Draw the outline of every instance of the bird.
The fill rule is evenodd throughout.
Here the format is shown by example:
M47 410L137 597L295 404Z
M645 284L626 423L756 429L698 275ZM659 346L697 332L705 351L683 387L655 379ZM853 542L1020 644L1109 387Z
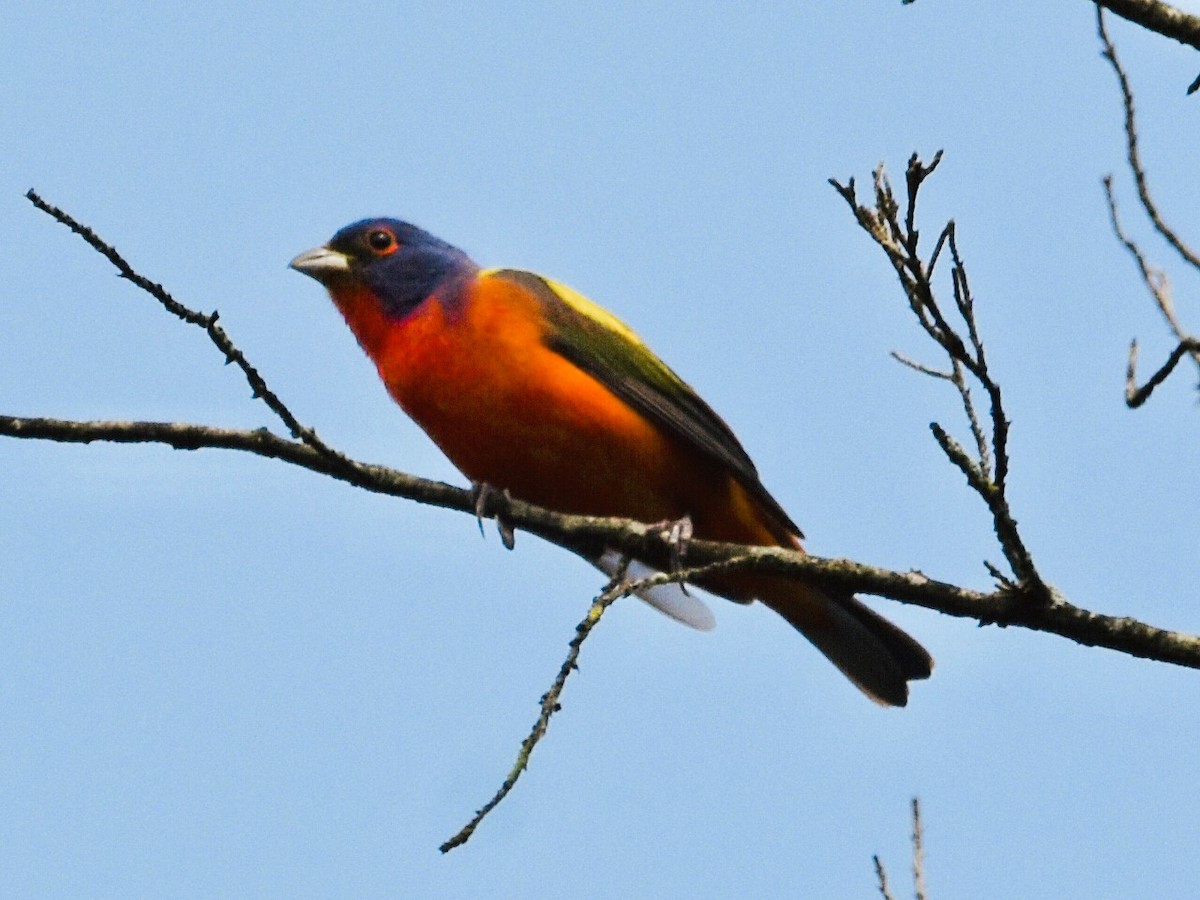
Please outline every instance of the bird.
M383 217L360 220L339 230L328 243L294 257L289 266L324 286L391 396L474 485L563 513L621 517L648 523L687 522L695 539L802 550L801 531L762 483L753 461L725 421L620 319L566 285L523 269L481 267L465 252L409 222ZM697 581L706 592L743 604L759 600L796 628L867 696L882 706L906 706L910 681L929 677L933 658L915 639L847 592L824 585L750 573L729 573ZM682 584L642 590L641 596L667 614L701 630L716 624L708 607ZM592 562L612 574L622 561L611 552ZM635 560L638 572L653 571Z

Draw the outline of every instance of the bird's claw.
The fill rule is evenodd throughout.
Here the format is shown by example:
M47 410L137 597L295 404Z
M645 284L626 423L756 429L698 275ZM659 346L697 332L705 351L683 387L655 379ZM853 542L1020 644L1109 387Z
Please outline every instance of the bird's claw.
M481 537L485 537L483 521L489 500L495 489L485 482L473 482L470 491L473 507Z
M483 521L485 517L494 517L502 544L506 549L511 550L515 548L515 531L506 514L512 499L508 489L498 490L486 482L477 482L472 484L471 491L474 511L481 536L485 536Z
M512 551L515 547L515 530L509 521L503 517L497 514L496 518L497 530L503 545L506 549Z
M690 516L685 516L676 520L666 520L657 524L660 536L667 543L670 555L669 560L671 572L676 572L680 570L687 555L688 548L694 534L694 527ZM681 584L681 588L686 591L686 587Z

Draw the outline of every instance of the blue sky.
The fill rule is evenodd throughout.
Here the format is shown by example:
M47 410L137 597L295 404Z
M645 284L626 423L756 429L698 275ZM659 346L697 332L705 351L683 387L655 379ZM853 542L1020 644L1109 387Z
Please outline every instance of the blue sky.
M1138 413L1120 402L1127 340L1139 336L1149 365L1172 346L1107 222L1099 178L1114 171L1127 222L1160 263L1171 258L1136 217L1113 77L1099 57L1091 4L956 5L923 3L759 4L734 14L726 4L232 4L93 7L44 2L8 10L0 60L0 223L7 240L0 322L0 411L13 415L182 420L246 427L275 424L201 337L173 321L21 196L31 186L99 230L145 274L221 320L302 420L355 456L461 484L461 478L390 401L321 290L285 264L350 221L376 213L404 217L469 250L481 264L532 268L571 284L629 321L735 427L774 493L808 533L812 550L987 587L982 560L999 558L984 510L928 436L931 419L964 433L952 394L889 360L893 348L933 363L884 263L826 182L946 149L922 205L928 235L953 215L1013 424L1011 502L1045 575L1078 605L1199 632L1195 373L1178 374ZM877 606L926 642L939 666L903 712L875 709L768 609L719 603L714 634L691 633L632 600L619 603L593 637L527 776L467 846L443 858L436 849L498 786L599 580L589 566L526 535L509 554L467 517L368 495L318 477L231 453L0 441L0 869L11 896L873 897L872 853L905 885L909 797L925 803L929 887L934 897L1191 897L1199 833L1197 673L880 601ZM1183 95L1200 62L1181 46L1115 20L1111 28L1135 82L1151 184L1176 227L1200 241L1194 154L1200 98ZM1198 329L1195 279L1178 278L1179 312Z

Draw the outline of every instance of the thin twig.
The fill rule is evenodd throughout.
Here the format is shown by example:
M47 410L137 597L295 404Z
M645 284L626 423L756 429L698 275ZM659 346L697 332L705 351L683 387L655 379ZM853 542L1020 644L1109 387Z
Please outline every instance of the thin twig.
M993 518L994 528L1015 577L1029 599L1044 605L1051 596L1021 538L1007 501L1009 421L1005 412L1000 386L992 376L976 317L975 303L958 243L955 224L951 221L943 228L927 263L918 253L917 204L919 191L943 157L940 150L927 166L913 153L907 164L903 222L898 214L901 207L882 165L874 169L874 209L858 203L853 178L845 186L834 180L830 182L851 208L859 224L884 251L898 277L912 311L923 331L948 356L949 373L918 364L894 353L898 360L922 373L950 381L957 390L975 446L973 458L936 423L932 427L940 448L967 475L969 486L983 498ZM958 325L943 311L932 282L932 274L942 253L948 247L951 259L951 282ZM971 378L989 399L990 436L985 428L974 401Z
M1102 179L1112 227L1115 235L1136 262L1144 283L1177 340L1187 340L1189 336L1184 329L1175 312L1169 276L1162 269L1152 266L1139 245L1125 231L1120 218L1114 194L1112 176L1108 175Z
M170 313L185 322L202 329L224 357L227 364L235 364L243 373L255 398L262 400L283 423L292 435L332 459L346 459L343 455L331 448L318 437L314 430L302 424L274 392L218 323L218 311L206 315L179 302L159 284L151 281L134 270L113 246L99 237L94 230L78 221L61 209L45 201L33 188L24 195L36 207L67 227L112 263L122 277L153 297Z
M575 636L569 644L569 650L551 687L540 699L539 714L529 734L520 746L515 763L493 797L451 838L440 846L441 852L445 853L467 842L484 819L511 791L523 772L527 769L532 752L546 733L551 717L561 710L560 698L568 678L572 672L578 670L578 658L583 644L609 607L617 600L647 588L670 583L683 584L707 575L720 574L738 565L736 559L728 560L666 573L658 573L632 581L625 580L628 560L626 556L624 563L603 590L593 601L585 618L577 625Z
M872 858L874 865L877 881L878 889L883 900L894 900L889 887L885 869L879 856L875 854Z
M1143 405L1157 387L1168 377L1185 354L1200 351L1200 339L1190 338L1180 342L1168 357L1166 361L1140 389L1136 385L1136 365L1138 353L1137 340L1131 342L1126 381L1125 397L1127 405L1131 408L1137 408Z
M1200 256L1166 223L1150 193L1145 169L1141 159L1133 93L1129 79L1107 30L1103 9L1097 6L1097 31L1103 47L1102 55L1109 63L1117 79L1123 104L1127 160L1143 210L1155 229L1187 264L1200 271ZM1135 260L1144 283L1154 299L1155 303L1179 344L1176 350L1185 345L1199 369L1200 352L1192 346L1192 335L1184 328L1175 311L1167 274L1149 263L1141 248L1123 229L1118 213L1111 174L1102 179L1113 232ZM1132 374L1127 374L1126 401L1132 408L1144 403L1153 387L1134 405L1129 398L1138 395L1136 388L1131 396L1129 385L1134 382ZM1136 361L1136 351L1131 349L1130 366ZM1177 357L1167 370L1167 374L1179 362Z
M951 381L959 393L965 415L968 421L969 428L975 441L978 466L983 477L990 482L993 478L991 456L987 439L975 408L973 397L961 363L955 359L952 363Z
M1110 64L1116 76L1122 97L1126 138L1127 160L1135 181L1139 198L1148 217L1157 231L1189 265L1200 271L1200 256L1187 245L1165 221L1150 194L1146 173L1141 159L1133 93L1127 73L1108 34L1102 6L1097 5L1097 30L1103 46L1102 55Z
M914 797L911 804L913 829L912 834L914 891L916 900L927 900L925 881L925 865L923 835L919 799Z
M953 381L955 377L953 372L947 372L935 369L915 361L902 354L897 351L891 351L890 356L902 364L918 372L940 380Z
M922 823L921 824L919 799L914 797L911 804L912 820L912 869L915 900L928 900L925 882L925 868ZM876 875L878 889L883 900L894 900L888 882L885 868L879 856L875 854L872 858Z
M958 250L955 223L951 220L946 227L952 260L952 283L956 305L967 330L979 371L976 376L988 394L995 465L994 481L1003 493L1006 486L1009 460L1007 445L1009 424L1005 414L999 385L990 377L985 348L980 336L975 315L974 300L970 290L966 269ZM976 440L980 466L985 475L991 477L992 463L988 446L966 383L960 372L959 389L972 432ZM956 358L955 365L963 365Z
M1176 40L1200 50L1200 17L1185 12L1160 0L1092 0L1096 3L1098 14L1104 6L1117 15L1145 28ZM1200 84L1200 78L1188 88L1188 93L1195 91Z
M507 796L528 766L531 753L548 729L550 718L561 709L559 700L570 673L578 668L577 661L582 645L612 603L627 593L622 573L592 603L587 614L576 628L576 634L569 644L569 650L551 687L540 699L539 714L529 734L521 744L515 763L494 796L452 837L438 847L442 853L446 853L468 841L484 818Z
M1111 223L1114 233L1136 262L1147 290L1151 293L1161 313L1179 342L1163 365L1141 389L1136 386L1136 367L1138 355L1138 345L1136 340L1132 341L1126 370L1125 401L1130 408L1137 408L1144 404L1156 387L1168 377L1185 354L1190 354L1200 367L1200 340L1189 335L1184 329L1175 312L1171 292L1169 279L1165 272L1150 265L1139 245L1131 239L1123 229L1113 193L1111 176L1106 176L1103 181Z

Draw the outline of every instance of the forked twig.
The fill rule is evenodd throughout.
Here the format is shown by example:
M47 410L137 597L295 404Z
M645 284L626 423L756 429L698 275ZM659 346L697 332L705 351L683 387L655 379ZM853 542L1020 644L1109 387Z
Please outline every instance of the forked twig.
M112 245L100 238L93 229L79 222L63 210L45 201L33 188L24 195L36 207L67 227L113 264L119 275L153 297L170 313L185 322L202 329L224 357L227 364L235 364L243 373L255 398L261 400L283 423L291 435L326 456L348 462L348 458L331 448L318 437L314 430L302 424L268 385L261 375L218 323L219 313L215 311L206 315L179 302L159 284L151 281L137 272Z
M1136 339L1131 342L1129 358L1126 375L1125 401L1130 408L1137 408L1143 405L1157 387L1164 382L1184 356L1189 353L1194 355L1200 351L1200 339L1189 338L1180 342L1167 358L1163 365L1139 388L1136 382L1136 366L1138 351L1138 345Z
M988 506L999 541L1014 577L1001 579L1002 586L1020 585L1022 596L1042 604L1050 603L1050 593L1020 535L1007 501L1009 423L999 385L992 375L977 320L975 302L959 248L955 223L951 220L943 228L927 261L921 255L917 213L919 191L943 158L940 150L927 165L915 154L909 159L905 175L906 192L901 219L901 204L882 165L873 171L874 208L858 203L854 178L844 185L834 180L830 182L851 208L859 224L884 251L898 277L912 311L923 331L946 355L949 368L944 370L921 364L894 352L893 356L915 371L950 382L958 392L974 445L974 455L968 453L936 422L930 426L939 446ZM951 262L950 278L955 320L943 310L932 281L939 261L947 251ZM979 387L989 399L987 427L976 406L971 387Z
M925 881L925 864L923 831L921 819L919 799L914 797L911 804L912 828L911 836L912 848L912 870L915 900L928 900ZM894 900L888 881L885 868L879 856L875 854L872 858L877 881L877 886L883 900Z
M1134 259L1144 284L1178 343L1166 362L1143 387L1138 388L1136 384L1137 341L1131 344L1126 376L1125 399L1130 409L1141 406L1174 369L1184 355L1189 354L1200 370L1200 343L1184 328L1175 311L1169 278L1165 271L1151 265L1142 249L1128 234L1122 226L1114 194L1112 175L1102 179L1112 227L1117 238ZM1155 230L1175 251L1185 264L1200 272L1200 256L1166 222L1150 193L1145 169L1141 159L1133 93L1130 81L1107 30L1103 8L1097 5L1097 31L1102 44L1102 56L1110 65L1116 77L1122 99L1127 162L1133 177L1142 208Z

